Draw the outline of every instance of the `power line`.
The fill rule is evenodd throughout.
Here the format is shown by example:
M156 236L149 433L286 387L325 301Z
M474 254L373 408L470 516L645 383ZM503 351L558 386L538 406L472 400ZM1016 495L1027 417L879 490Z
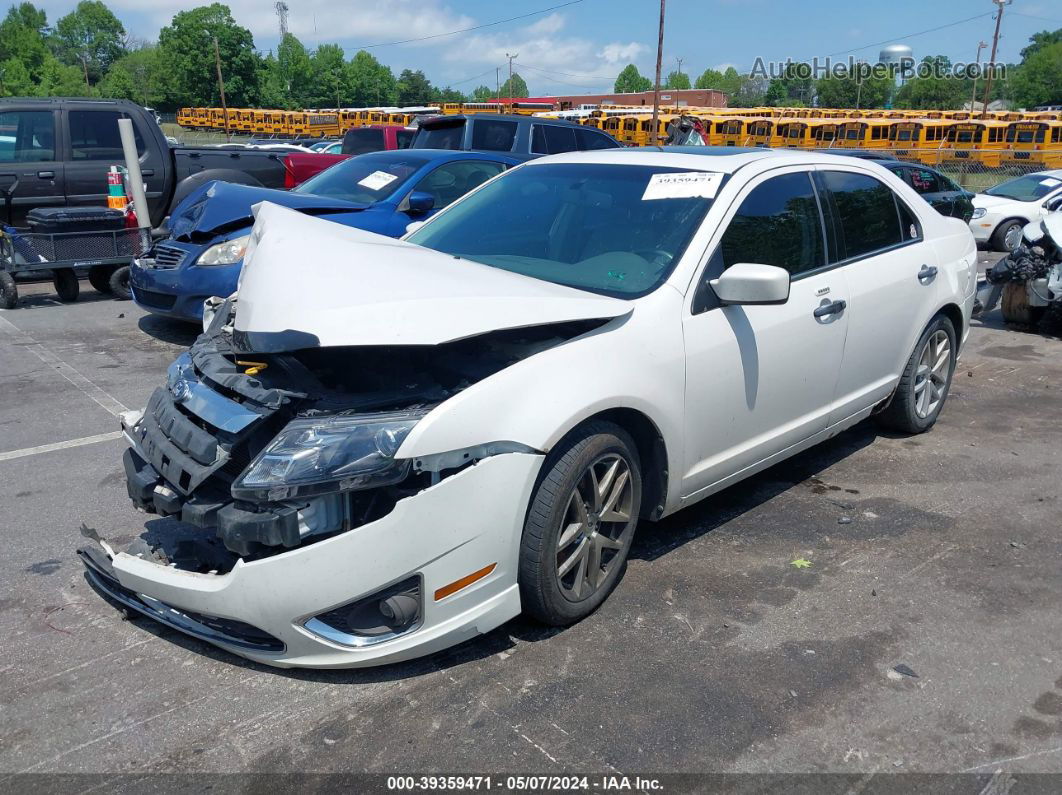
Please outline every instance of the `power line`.
M826 57L832 57L843 55L905 39L911 38L934 32L969 22L978 19L994 15L995 11L984 13L943 25L914 33L894 37L881 41L846 50L827 54Z
M614 80L616 76L592 75L567 73L559 70L549 70L527 64L526 62L520 62L521 68L528 68L548 74L560 75L568 77L573 77L579 79L602 80Z
M1031 19L1059 24L1062 24L1062 20L1058 19L1042 17L1011 10L1009 14L1024 17Z
M384 43L363 45L356 47L347 47L343 49L368 49L405 44L429 40L487 28L538 15L584 2L584 0L571 0L561 4L504 19L443 33L434 34L426 36Z

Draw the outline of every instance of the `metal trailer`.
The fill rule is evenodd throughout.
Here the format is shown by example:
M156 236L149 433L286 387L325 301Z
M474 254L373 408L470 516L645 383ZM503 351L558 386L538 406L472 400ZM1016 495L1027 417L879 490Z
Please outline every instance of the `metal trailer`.
M149 250L152 244L150 230L141 228L53 233L45 233L10 225L12 196L18 181L0 190L7 212L9 223L0 226L0 308L13 309L18 305L18 288L13 274L50 271L59 301L72 302L77 300L79 293L78 271L87 271L89 280L93 287L101 292L109 292L120 298L129 298L128 267L133 259Z

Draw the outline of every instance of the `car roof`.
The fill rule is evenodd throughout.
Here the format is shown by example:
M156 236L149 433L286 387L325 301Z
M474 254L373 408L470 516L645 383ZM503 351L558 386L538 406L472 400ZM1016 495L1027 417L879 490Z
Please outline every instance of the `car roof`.
M537 117L514 114L503 114L476 113L470 114L435 115L423 117L420 122L421 127L443 124L457 120L502 120L526 123L548 124L553 126L584 127L584 125L566 120L548 117Z
M423 149L408 149L382 150L353 156L358 158L387 159L396 156L408 157L426 163L438 160L472 160L493 159L514 164L522 162L531 157L507 152L479 150Z
M781 166L786 163L808 165L852 164L853 160L814 151L735 147L666 147L652 146L579 151L547 156L531 162L531 166L560 162L596 164L633 164L651 166L687 168L694 170L707 170L730 174L751 163L769 160L777 161Z

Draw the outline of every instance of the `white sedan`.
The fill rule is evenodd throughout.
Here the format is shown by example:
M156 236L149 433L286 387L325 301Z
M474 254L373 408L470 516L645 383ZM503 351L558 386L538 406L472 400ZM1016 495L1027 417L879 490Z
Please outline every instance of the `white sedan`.
M1058 211L1062 206L1062 169L1027 174L1007 181L974 196L973 201L975 209L969 225L977 244L1002 252L1011 252L1021 243L1023 229L1026 224L1041 221L1048 212Z
M528 162L490 181L398 241L260 204L237 297L227 300L193 348L177 360L144 411L125 415L127 491L139 508L176 518L123 550L97 535L80 551L92 584L127 607L248 658L276 666L354 667L414 658L487 632L523 612L552 625L567 625L591 614L618 585L638 522L659 520L875 414L887 427L912 434L929 430L943 409L976 291L976 249L966 224L933 211L904 181L872 162L815 153L704 148L697 153L631 149L573 153Z

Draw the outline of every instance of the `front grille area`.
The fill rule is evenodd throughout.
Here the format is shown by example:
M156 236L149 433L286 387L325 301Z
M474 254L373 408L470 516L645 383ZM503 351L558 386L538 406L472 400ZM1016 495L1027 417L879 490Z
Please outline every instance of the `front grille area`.
M180 266L189 253L178 247L162 243L155 246L154 254L155 267L161 269L172 269Z
M172 309L176 302L178 296L138 288L134 288L135 296L138 302L144 305L166 310Z

